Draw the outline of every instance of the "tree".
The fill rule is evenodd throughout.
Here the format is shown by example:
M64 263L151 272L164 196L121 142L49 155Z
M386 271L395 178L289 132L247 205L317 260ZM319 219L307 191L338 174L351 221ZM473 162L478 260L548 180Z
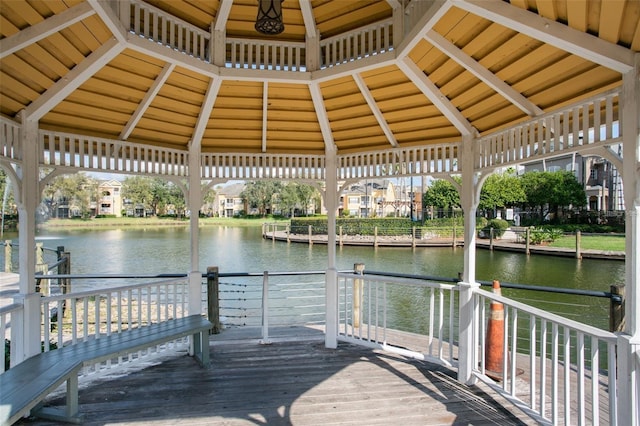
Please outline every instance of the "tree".
M175 214L179 217L183 216L186 208L186 203L184 195L180 187L170 182L166 187L166 193L167 195L166 204L172 205L175 210Z
M423 200L423 205L426 207L433 207L446 210L461 206L459 193L453 184L446 180L439 179L434 181L432 185L428 189L424 195Z
M217 193L216 193L215 189L211 188L208 185L204 184L202 185L203 201L203 213L206 211L210 216L213 211L212 207L216 201L216 197Z
M82 217L86 217L90 212L90 201L96 199L97 182L81 172L76 174L55 177L44 189L43 195L50 200L50 204L56 213L57 206L68 206L71 212L74 208Z
M569 207L580 208L586 206L586 194L583 187L576 179L572 172L568 171L558 171L556 172L534 172L526 173L521 176L522 186L526 195L526 201L524 205L539 213L542 220L546 218L549 213L555 213L557 218L560 208Z
M15 200L13 192L13 187L9 179L4 170L0 168L0 197L2 197L2 210L5 215L8 214L14 215L17 214Z
M254 181L248 182L240 195L247 203L251 208L257 208L262 217L266 216L267 213L271 211L274 195L282 189L282 184L279 182L260 180L262 181Z
M279 194L279 204L281 212L289 212L291 217L295 217L295 207L299 204L300 198L299 200L298 184L291 182L283 186Z
M138 205L142 205L145 211L153 198L153 194L151 186L151 179L147 177L136 176L127 177L123 182L122 196L126 201L132 203L134 206Z
M495 212L496 209L520 204L526 201L526 195L522 186L521 181L515 174L514 169L511 169L501 174L496 173L489 176L481 189L479 205L480 210Z
M318 195L317 190L314 186L306 184L299 184L296 189L297 189L298 196L304 215L308 215L309 206L313 198Z

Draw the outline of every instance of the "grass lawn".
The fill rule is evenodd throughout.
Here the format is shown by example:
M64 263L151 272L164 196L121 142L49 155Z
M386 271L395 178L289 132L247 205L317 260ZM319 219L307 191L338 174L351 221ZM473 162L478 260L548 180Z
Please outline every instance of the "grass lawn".
M189 226L189 218L180 219L151 217L141 218L121 217L123 218L96 218L84 220L78 219L51 219L39 226L46 229L59 228L85 228L94 227L105 228L128 227L178 226ZM264 218L259 217L255 218L200 218L199 222L199 226L260 226L266 222L271 223L281 221L285 222L289 220L268 217Z
M607 251L625 251L625 239L624 235L581 235L581 249L587 249ZM574 235L567 235L569 236L564 236L557 240L549 244L549 246L554 247L575 249L576 239Z

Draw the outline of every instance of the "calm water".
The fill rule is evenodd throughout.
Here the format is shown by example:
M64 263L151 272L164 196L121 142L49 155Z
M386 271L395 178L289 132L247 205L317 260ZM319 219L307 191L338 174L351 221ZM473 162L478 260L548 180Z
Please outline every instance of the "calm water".
M72 255L72 272L79 274L131 274L186 273L190 270L189 227L163 228L106 230L97 229L65 231L50 230L38 232L37 239L49 248L64 246ZM200 271L206 271L207 266L218 266L221 272L302 271L326 269L328 248L323 245L290 244L261 239L260 227L243 228L227 227L201 227L200 232ZM586 259L580 261L570 258L535 255L528 257L522 254L478 249L476 279L546 286L609 291L609 285L624 283L624 262ZM367 270L382 271L435 276L449 278L456 277L463 268L463 250L448 248L395 248L343 247L337 249L337 264L339 269L351 269L354 263L364 263ZM588 315L587 323L606 328L608 323L608 300L534 292L504 290L503 294L536 306L583 320L584 315ZM99 282L87 281L83 286L104 285ZM5 234L5 239L13 237Z

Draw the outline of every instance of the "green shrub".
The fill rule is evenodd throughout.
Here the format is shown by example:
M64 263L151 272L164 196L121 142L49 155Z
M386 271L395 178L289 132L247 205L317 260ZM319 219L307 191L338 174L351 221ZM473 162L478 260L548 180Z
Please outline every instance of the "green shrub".
M379 235L400 235L410 233L414 225L409 218L336 218L336 227L338 234L341 226L343 234L352 235L374 235L376 227ZM309 226L311 226L313 235L327 235L327 217L312 217L310 218L295 218L291 220L290 230L294 234L307 234Z
M509 226L509 224L506 220L494 218L488 221L486 226L482 230L482 235L487 237L490 233L490 230L493 229L493 237L501 237Z
M540 244L543 242L552 242L563 236L564 232L560 229L554 228L546 228L540 227L538 228L532 228L530 232L530 243L536 245Z

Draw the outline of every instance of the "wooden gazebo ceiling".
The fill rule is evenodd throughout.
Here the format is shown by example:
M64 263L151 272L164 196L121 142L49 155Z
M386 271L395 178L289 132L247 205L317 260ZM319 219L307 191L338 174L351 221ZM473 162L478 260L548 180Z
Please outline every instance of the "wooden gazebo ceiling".
M460 141L464 126L480 134L491 132L621 84L622 74L617 70L520 32L516 24L463 10L466 3L483 5L479 0L450 0L449 8L434 22L428 23L402 58L390 51L378 64L372 57L363 69L357 62L314 72L295 72L245 73L227 69L222 75L201 142L203 152L325 153L325 143L334 143L339 153ZM0 113L15 120L20 111L36 103L54 102L40 119L40 128L187 150L194 133L213 79L218 79L215 69L205 73L185 63L169 63L164 56L126 46L63 99L51 95L58 85L76 77L76 73L89 56L115 39L110 26L96 12L1 57L0 64ZM485 0L489 4L531 14L532 19L546 18L556 29L565 27L567 37L578 37L608 42L612 48L638 52L640 45L640 2L633 0L512 0L508 2ZM304 42L310 31L318 30L321 40L393 17L392 5L410 3L406 0L284 0L285 32L271 40ZM150 4L209 32L220 10L231 3L225 28L227 38L262 38L254 29L257 0L145 0ZM28 38L30 28L59 14L85 2L81 0L0 0L0 41L21 32ZM309 4L316 28L306 27L302 4ZM320 112L314 102L313 86L317 84L325 109ZM436 102L425 92L434 87L442 102ZM322 128L328 126L333 141L325 141ZM488 82L497 80L508 89L506 93ZM461 58L474 64L475 70L461 63ZM99 0L88 0L93 8Z

